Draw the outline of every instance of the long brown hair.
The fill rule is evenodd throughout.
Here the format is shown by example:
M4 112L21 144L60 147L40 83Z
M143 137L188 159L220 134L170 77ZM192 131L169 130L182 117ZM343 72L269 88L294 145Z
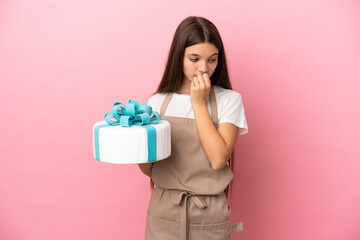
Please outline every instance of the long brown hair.
M223 44L218 30L214 24L205 18L194 16L189 16L182 21L177 28L174 35L170 49L165 69L160 83L157 89L153 94L159 93L174 92L178 91L182 85L184 79L183 68L183 61L185 49L190 46L201 43L212 43L218 50L218 63L216 68L211 77L211 86L217 85L227 89L232 89L227 68L225 52ZM224 191L228 199L229 195L229 186L231 196L233 181L231 181ZM233 173L234 155L234 151L233 151L229 160L229 166ZM152 191L154 188L154 183L150 177L150 187Z

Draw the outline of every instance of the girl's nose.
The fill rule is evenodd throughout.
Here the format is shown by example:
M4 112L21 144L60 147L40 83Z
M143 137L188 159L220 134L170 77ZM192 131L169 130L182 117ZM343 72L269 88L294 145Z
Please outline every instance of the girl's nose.
M206 62L202 62L201 64L200 62L199 71L199 72L204 73L208 72L208 66Z

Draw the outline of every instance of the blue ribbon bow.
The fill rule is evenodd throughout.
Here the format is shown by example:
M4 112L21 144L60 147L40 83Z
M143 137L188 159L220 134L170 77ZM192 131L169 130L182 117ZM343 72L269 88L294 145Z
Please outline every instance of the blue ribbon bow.
M156 132L155 128L149 125L158 123L161 120L166 120L161 118L160 114L156 112L153 112L151 107L143 103L139 105L139 102L134 100L130 100L125 106L122 102L115 102L111 110L105 114L104 118L108 124L100 125L96 126L94 131L95 151L95 158L100 161L99 140L99 134L100 128L107 127L116 126L129 127L132 125L138 125L145 128L147 133L148 157L148 162L156 161Z
M130 100L125 106L122 102L115 102L113 106L111 111L107 112L104 117L109 125L119 125L124 127L128 127L132 125L132 124L137 125L156 124L161 118L160 114L156 112L153 112L151 107L143 103L139 105L139 102L134 100Z

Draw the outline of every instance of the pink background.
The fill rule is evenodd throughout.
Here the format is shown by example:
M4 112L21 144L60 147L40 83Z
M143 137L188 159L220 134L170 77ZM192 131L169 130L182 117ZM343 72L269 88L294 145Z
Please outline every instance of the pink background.
M1 119L0 206L0 238L6 240L35 239L40 240L81 239L144 239L146 212L150 195L148 177L142 174L137 165L116 165L97 162L93 157L92 140L92 127L95 122L100 121L115 101L126 102L130 99L146 102L159 83L174 32L181 20L190 15L202 16L211 20L220 30L227 53L230 73L234 89L242 94L250 133L238 138L236 148L235 193L230 205L232 209L232 222L244 221L244 231L233 234L231 239L266 240L284 239L355 240L360 239L360 161L359 138L360 22L360 4L356 1L289 1L285 0L265 1L177 1L108 1L80 0L56 1L52 0L8 1L0 2L0 98Z

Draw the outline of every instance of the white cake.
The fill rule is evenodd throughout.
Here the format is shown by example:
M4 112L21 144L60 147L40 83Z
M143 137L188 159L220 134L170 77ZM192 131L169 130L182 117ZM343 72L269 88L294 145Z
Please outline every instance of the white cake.
M109 125L105 120L94 123L93 130L93 142L94 158L102 162L121 164L133 164L144 163L163 160L169 157L171 153L171 132L170 123L165 120L161 120L155 124L139 125L132 125L128 127Z

